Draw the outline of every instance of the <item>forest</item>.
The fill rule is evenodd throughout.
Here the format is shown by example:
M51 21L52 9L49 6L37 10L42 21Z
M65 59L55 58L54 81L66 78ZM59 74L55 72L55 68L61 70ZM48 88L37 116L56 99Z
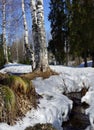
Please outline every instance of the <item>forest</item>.
M39 8L34 3L34 1L25 0L21 1L17 0L13 1L14 0L4 0L0 2L0 13L1 17L0 22L0 59L1 60L0 64L1 68L5 63L12 62L18 62L20 63L33 64L33 69L35 65L38 66L39 60L40 58L40 60L44 58L48 60L49 64L57 64L68 65L69 60L70 61L74 61L78 59L75 64L77 65L81 63L83 60L85 63L85 67L87 67L87 61L88 59L94 61L94 54L93 50L94 44L94 36L93 38L94 30L94 1L92 0L81 0L77 1L73 0L74 1L68 0L57 0L59 1L50 0L49 5L50 12L48 12L48 19L50 23L50 27L51 29L50 33L52 38L46 39L46 32L44 26L41 33L42 34L44 38L44 42L38 43L36 42L40 42L40 34L37 34L38 25L40 20L39 18L42 14L42 17L43 15L41 27L44 23L44 14L42 9L40 15L38 12ZM44 55L44 57L41 53L42 58L36 53L43 50L45 50L46 47L46 51ZM34 63L35 60L38 63ZM47 52L48 54L48 59L47 56ZM94 63L92 63L92 67L93 65Z
M0 130L39 130L91 130L94 126L94 71L94 16L94 0L30 0L0 0ZM44 24L49 21L50 25L50 29L47 31ZM47 10L46 4L50 5ZM46 15L47 13L47 19L45 20Z

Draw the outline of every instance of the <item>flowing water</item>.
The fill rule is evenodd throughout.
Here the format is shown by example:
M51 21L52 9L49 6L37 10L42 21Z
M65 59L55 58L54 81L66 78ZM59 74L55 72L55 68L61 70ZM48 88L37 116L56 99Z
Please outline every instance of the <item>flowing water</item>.
M73 108L69 116L69 120L65 122L63 122L62 127L63 125L63 130L85 130L85 127L86 129L88 125L90 125L89 119L87 115L85 115L85 109L89 106L86 104L81 104L81 93L71 93L67 95L72 101L73 99Z

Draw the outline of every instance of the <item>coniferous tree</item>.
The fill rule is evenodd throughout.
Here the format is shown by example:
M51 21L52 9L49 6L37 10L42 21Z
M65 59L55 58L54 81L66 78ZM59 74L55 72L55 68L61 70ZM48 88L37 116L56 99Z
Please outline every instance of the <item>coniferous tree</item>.
M56 60L59 64L63 64L65 55L64 50L65 35L66 29L65 31L66 16L64 9L65 9L65 4L64 0L50 0L50 11L49 16L48 18L51 23L51 30L52 40L50 41L50 45L55 47L51 49L54 49L53 52L55 56ZM52 44L54 45L51 45Z
M73 0L71 4L71 8L69 9L71 12L71 18L70 31L69 38L70 36L71 52L72 52L76 53L76 57L78 55L83 57L84 58L84 62L85 62L84 66L87 67L87 59L88 51L91 51L94 44L94 39L93 37L94 31L93 27L94 28L94 1L92 0L91 1L87 0L81 0L77 1Z
M76 51L76 56L79 55L78 49L80 41L78 40L80 40L79 37L78 33L79 33L80 24L79 20L80 20L79 10L78 9L79 5L79 1L77 1L73 0L71 4L68 0L67 1L67 9L69 13L70 18L69 23L68 25L67 25L70 31L69 30L70 44L70 50L72 54L75 54Z
M87 0L86 1L84 0L84 6L87 6L85 7L86 13L86 21L87 27L86 25L87 31L86 30L87 35L86 36L88 45L88 49L89 53L91 53L93 64L92 62L92 67L94 67L94 0L89 0L91 1Z

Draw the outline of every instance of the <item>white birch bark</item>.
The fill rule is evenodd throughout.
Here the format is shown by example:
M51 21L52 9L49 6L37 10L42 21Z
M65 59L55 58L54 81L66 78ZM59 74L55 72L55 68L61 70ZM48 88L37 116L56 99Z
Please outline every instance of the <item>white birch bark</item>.
M46 35L44 25L44 13L43 4L43 0L36 0L37 4L37 19L38 33L38 37L40 48L39 54L40 52L39 56L40 54L40 63L41 67L40 65L42 71L46 71L48 67L48 61L47 48L46 39Z
M36 64L36 69L43 71L46 71L48 67L48 59L47 52L46 41L46 37L44 25L44 17L43 4L43 0L31 0L31 8L32 22L33 26L32 24L33 38L33 39L35 51L35 58L36 56L35 60Z
M40 46L38 40L38 34L37 23L37 19L36 6L36 1L34 0L30 0L31 9L32 23L32 35L33 39L32 37L33 41L34 48L35 58L35 69L39 67L40 66L40 62L39 51Z
M2 0L2 18L3 24L2 22L2 27L3 41L3 46L4 56L4 60L6 61L4 61L6 65L8 62L8 55L6 41L6 0Z
M24 34L24 44L25 46L26 54L31 62L32 66L32 69L34 69L34 54L29 45L28 36L28 30L27 23L26 19L25 10L24 0L22 0L22 11L23 17L24 31L25 31Z

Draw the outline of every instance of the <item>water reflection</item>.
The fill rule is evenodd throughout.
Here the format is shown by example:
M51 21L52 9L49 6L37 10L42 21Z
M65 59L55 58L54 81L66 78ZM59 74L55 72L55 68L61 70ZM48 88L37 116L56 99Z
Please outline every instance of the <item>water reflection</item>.
M74 100L73 101L73 108L69 117L69 121L65 122L64 121L62 127L63 125L63 130L94 130L94 129L91 129L91 126L88 125L90 125L89 118L86 114L85 116L85 108L86 110L87 106L81 104L81 98L76 98L75 96L71 98L72 95L70 95L70 99Z

